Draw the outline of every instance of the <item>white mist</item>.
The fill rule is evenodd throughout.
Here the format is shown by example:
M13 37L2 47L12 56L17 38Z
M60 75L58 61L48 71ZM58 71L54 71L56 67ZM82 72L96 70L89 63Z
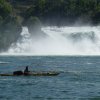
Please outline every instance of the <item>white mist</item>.
M12 44L12 45L9 49L7 53L3 53L3 54L18 55L100 55L100 27L91 27L87 26L85 27L59 27L61 28L55 27L43 27L42 30L47 36L43 38L44 37L40 38L36 37L34 40L33 36L32 38L26 27L23 27L23 30L21 34L22 36L21 40L17 40L19 41L15 44Z

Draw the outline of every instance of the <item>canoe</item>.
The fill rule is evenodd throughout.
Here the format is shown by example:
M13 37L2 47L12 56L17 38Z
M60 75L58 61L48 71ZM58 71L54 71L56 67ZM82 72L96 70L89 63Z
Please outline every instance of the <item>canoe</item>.
M8 74L0 74L0 76L56 76L60 74L59 72L31 72L29 73L28 74L28 75L23 74L21 75Z

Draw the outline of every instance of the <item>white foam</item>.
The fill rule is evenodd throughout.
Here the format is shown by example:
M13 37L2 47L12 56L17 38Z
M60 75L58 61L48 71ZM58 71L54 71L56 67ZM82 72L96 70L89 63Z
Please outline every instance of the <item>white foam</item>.
M44 27L43 26L42 31L46 33L47 37L42 38L36 39L32 38L26 27L23 27L23 30L21 34L22 35L22 39L15 44L12 44L12 45L6 53L2 53L1 55L100 55L100 28L99 26L95 27L85 26L87 27L69 27L65 26L67 27L59 27L61 28L55 27Z

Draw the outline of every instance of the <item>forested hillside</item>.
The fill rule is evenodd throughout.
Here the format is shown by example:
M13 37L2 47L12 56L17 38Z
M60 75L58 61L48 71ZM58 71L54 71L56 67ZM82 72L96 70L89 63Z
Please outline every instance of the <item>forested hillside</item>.
M41 21L43 23L49 25L47 24L52 25L68 25L73 24L78 21L78 22L82 22L84 24L89 23L94 24L96 24L94 25L99 24L100 20L100 0L8 0L16 10L16 13L21 15L25 20L28 19L33 16L34 17L38 17Z

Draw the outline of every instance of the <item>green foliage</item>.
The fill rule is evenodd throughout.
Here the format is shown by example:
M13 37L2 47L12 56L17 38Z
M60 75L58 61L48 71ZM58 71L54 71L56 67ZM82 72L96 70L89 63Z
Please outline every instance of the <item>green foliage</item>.
M31 7L25 12L26 14L24 15L28 17L25 18L29 18L31 16L35 16L39 17L39 19L45 23L45 22L50 23L57 23L59 20L59 24L62 20L62 24L66 19L66 22L70 21L70 22L72 21L73 22L79 18L81 17L82 18L92 19L95 20L93 19L98 18L94 16L98 16L98 12L100 11L100 0L37 0L33 1L35 2L32 7Z
M32 16L28 19L26 24L32 26L30 25L35 25L36 26L41 24L40 20L36 17L32 17Z
M2 51L7 50L10 45L15 42L16 42L20 35L22 28L21 30L21 25L20 21L21 23L20 17L16 16L13 16L12 6L7 2L4 0L0 0L0 51Z
M5 17L3 18L7 17L11 12L12 14L12 8L10 4L4 0L0 0L0 16Z
M17 41L20 36L21 30L22 32L21 26L19 22L19 21L18 17L13 17L10 16L6 17L6 19L1 23L0 30L0 51L3 51L8 49L11 44Z

